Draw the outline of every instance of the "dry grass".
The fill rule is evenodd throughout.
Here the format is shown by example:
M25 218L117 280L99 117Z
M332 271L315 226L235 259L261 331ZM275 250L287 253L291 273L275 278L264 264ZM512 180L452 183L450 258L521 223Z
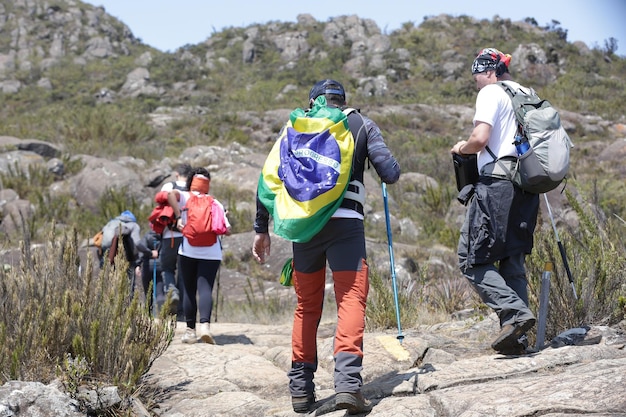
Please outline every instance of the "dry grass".
M58 236L53 230L49 236L49 244L31 246L27 238L21 245L21 262L19 266L0 270L0 313L0 384L12 379L48 382L59 377L70 395L75 395L78 386L100 387L115 384L124 398L134 392L140 379L149 369L154 360L162 354L168 346L173 335L173 321L164 317L156 321L140 301L137 294L131 300L130 285L126 273L127 264L119 256L114 267L108 266L100 271L94 271L94 259L88 254L85 259L80 259L76 233L69 232Z
M556 267L552 274L546 335L548 340L561 332L570 328L586 325L613 325L626 318L624 303L626 295L626 244L624 240L626 226L614 218L607 218L599 211L592 210L593 205L581 202L568 192L568 201L580 219L577 227L566 227L557 223L557 231L566 253L566 259L570 268L578 299L574 298L574 294L565 269L552 228L546 228L538 231L535 235L535 248L532 255L528 258L527 265L531 302L534 312L538 309L542 273L546 262L550 262Z

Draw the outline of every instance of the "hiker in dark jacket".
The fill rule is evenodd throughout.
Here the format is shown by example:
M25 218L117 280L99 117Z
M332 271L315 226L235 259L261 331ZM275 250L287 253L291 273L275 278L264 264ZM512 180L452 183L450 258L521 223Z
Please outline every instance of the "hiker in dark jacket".
M361 393L362 384L363 340L366 302L369 287L363 219L364 215L363 207L365 196L363 177L366 159L370 160L380 178L387 183L395 183L400 177L400 167L383 140L379 127L370 119L355 112L348 114L348 124L354 136L355 144L351 182L341 205L321 231L306 243L293 243L293 283L297 296L297 305L294 317L292 340L292 367L288 374L293 410L299 413L306 413L315 402L315 385L313 381L318 362L316 338L323 305L327 261L332 271L338 312L337 327L334 344L336 408L347 409L350 414L368 412L373 406ZM268 232L269 213L257 197L257 210L254 228L256 232L253 245L253 256L262 264L270 253L270 236ZM346 109L345 90L339 82L332 80L323 80L314 85L308 94L311 107L319 96L324 95L329 106Z
M505 169L516 162L516 150L513 144L517 129L517 123L510 97L496 82L503 80L513 84L508 68L511 56L492 48L482 50L473 62L472 73L478 89L473 130L468 140L458 141L450 152L462 155L478 153L479 181L474 185L468 185L460 191L459 200L466 202L468 209L459 240L458 253L461 270L485 303L497 313L500 321L501 331L491 345L494 350L503 354L523 354L527 346L525 334L535 323L535 318L528 306L528 296L525 266L525 254L531 253L539 203L538 195L525 192L516 186L508 179ZM489 150L499 159L496 163Z
M148 250L141 240L140 227L133 213L127 210L111 220L103 227L102 248L100 259L100 266L103 267L104 259L104 255L108 253L108 259L112 265L118 249L123 247L126 259L129 263L128 274L131 287L131 298L134 292L135 276L135 270L138 265L139 259L138 252Z

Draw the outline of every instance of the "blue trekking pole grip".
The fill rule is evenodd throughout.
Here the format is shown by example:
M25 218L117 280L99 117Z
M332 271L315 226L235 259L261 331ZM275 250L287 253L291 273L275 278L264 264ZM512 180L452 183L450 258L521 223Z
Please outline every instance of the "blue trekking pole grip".
M393 249L392 236L390 218L388 203L388 196L385 182L382 182L382 189L384 204L386 224L389 254L390 260L390 271L391 273L393 290L397 321L398 333L397 339L402 343L404 336L401 329L400 311L399 304L396 277L394 256Z

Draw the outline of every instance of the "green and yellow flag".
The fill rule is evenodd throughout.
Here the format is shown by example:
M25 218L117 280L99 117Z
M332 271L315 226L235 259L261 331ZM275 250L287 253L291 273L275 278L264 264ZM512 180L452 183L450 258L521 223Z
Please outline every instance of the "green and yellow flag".
M274 233L288 240L296 242L307 242L321 230L340 205L351 177L354 140L348 126L347 115L338 108L326 106L326 98L321 96L316 99L313 107L308 112L299 108L291 112L289 121L276 142L266 160L259 179L257 192L261 202L273 217Z

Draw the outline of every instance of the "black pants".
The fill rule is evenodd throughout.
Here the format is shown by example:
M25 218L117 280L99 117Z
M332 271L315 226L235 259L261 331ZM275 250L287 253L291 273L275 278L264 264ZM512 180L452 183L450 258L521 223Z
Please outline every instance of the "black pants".
M217 273L222 262L218 260L209 260L197 259L179 255L180 267L181 275L184 281L185 295L183 301L183 308L187 327L195 329L196 318L199 312L199 323L210 322L213 305L212 293Z

